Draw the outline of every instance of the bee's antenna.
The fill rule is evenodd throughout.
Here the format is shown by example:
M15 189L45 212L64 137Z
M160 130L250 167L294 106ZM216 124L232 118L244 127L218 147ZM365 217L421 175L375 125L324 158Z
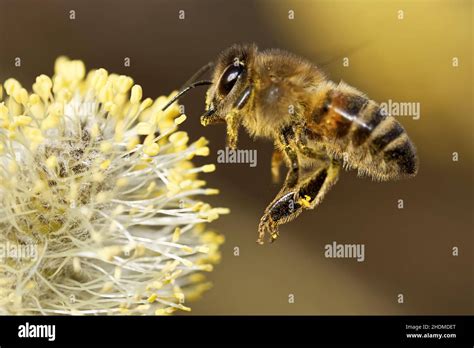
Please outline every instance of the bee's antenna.
M189 85L183 89L174 97L163 107L162 111L164 111L180 97L184 94L188 92L189 90L198 86L206 85L210 85L214 83L213 82L209 80L202 80L193 83Z
M195 73L190 77L180 89L180 90L193 83L199 78L203 75L210 69L214 66L214 62L210 61L212 62L210 62L203 66Z

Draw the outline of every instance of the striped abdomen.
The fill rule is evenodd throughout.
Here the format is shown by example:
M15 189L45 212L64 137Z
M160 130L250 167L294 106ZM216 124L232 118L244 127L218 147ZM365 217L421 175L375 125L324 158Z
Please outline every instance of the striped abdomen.
M344 159L348 166L358 169L360 173L368 174L375 178L382 180L397 178L403 176L414 176L417 171L417 162L416 151L405 130L395 118L386 114L377 103L368 99L361 93L355 89L342 83L337 86L329 83L324 87L322 87L316 95L315 106L309 121L310 128L320 135L327 146L329 151L333 151L335 156Z

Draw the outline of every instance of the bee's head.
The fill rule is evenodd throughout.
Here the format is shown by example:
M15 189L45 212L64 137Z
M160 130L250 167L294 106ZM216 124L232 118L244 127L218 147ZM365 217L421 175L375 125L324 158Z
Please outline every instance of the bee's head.
M217 58L213 74L211 87L207 90L206 105L206 115L215 115L224 119L226 115L230 110L236 101L246 88L251 82L253 61L257 51L256 45L252 44L245 44L241 45L234 45L223 51Z
M252 67L257 51L256 45L252 44L245 44L241 45L234 45L223 51L218 57L215 63L210 63L204 66L186 83L184 88L165 105L162 110L164 111L179 98L195 87L206 85L211 85L207 92L206 103L206 111L203 117L208 116L214 116L218 119L225 120L225 117L230 111L236 102L251 83L252 79ZM207 80L196 81L197 78L205 73L211 66L214 66L213 76L211 81Z

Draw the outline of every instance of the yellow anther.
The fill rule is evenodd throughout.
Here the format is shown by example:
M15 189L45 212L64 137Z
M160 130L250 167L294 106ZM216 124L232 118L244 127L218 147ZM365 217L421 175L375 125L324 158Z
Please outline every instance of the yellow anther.
M51 115L49 116L41 122L41 128L44 130L48 129L55 128L60 124L60 119L58 116L54 115Z
M79 60L70 60L66 57L62 56L57 59L55 63L55 75L61 75L65 80L69 81L80 80L84 78L85 74L85 66L83 62Z
M73 269L75 273L80 273L81 271L81 266L80 259L78 257L74 257L72 261L73 265Z
M142 135L146 135L153 134L155 130L155 127L149 123L147 122L141 122L136 126L136 130L137 134Z
M142 97L142 89L140 85L135 85L132 87L130 101L133 104L137 104L141 101Z
M133 84L133 79L129 77L124 75L120 75L114 82L114 86L116 89L118 93L123 93L121 94L127 93Z
M20 104L26 105L28 101L28 93L25 88L21 88L13 91L12 95L16 102Z
M103 173L101 172L94 172L92 175L92 181L96 182L100 182L104 181L105 177Z
M113 288L114 285L113 282L110 281L105 283L104 284L101 289L101 292L104 293L110 292ZM120 310L122 313L122 310L127 309L122 307Z
M189 139L189 138L186 132L182 131L178 131L170 135L169 138L170 142L177 147L183 146L186 145Z
M105 153L109 153L112 150L113 146L111 142L109 142L105 141L107 142L103 142L100 144L100 148L101 152Z
M39 95L34 93L29 96L29 102L28 100L29 105L35 105L39 103L40 103L41 100Z
M157 294L153 294L146 300L150 303L151 303L155 302L157 298Z
M195 151L196 155L201 156L208 156L210 152L210 151L209 147L205 146L206 147L201 147L199 148Z
M130 151L136 148L136 147L139 143L139 138L137 137L132 137L127 144L127 150Z
M18 126L27 126L32 122L32 118L28 116L21 115L19 116L15 116L14 119L14 123Z
M70 101L72 97L72 94L69 89L63 88L58 91L57 91L55 96L55 100L59 102L66 103Z
M10 174L14 174L18 173L19 169L18 165L16 161L12 160L13 161L9 161L8 166L8 171Z
M77 182L72 182L69 187L69 200L72 202L76 201L77 197L78 198L80 186Z
M181 231L182 230L178 227L176 227L173 233L172 240L173 244L174 243L178 242L180 237Z
M101 68L93 72L91 79L91 85L96 91L100 91L105 85L107 82L108 77L108 73L106 69Z
M155 141L155 137L154 133L152 133L145 137L144 141L143 142L144 145L147 146L153 144Z
M229 208L225 208L217 207L219 208L214 208L214 209L219 215L223 215L228 214L230 213L230 209Z
M100 166L100 169L104 170L108 169L111 163L111 161L112 160L108 159L104 161L100 164L99 168Z
M123 247L114 245L115 246L110 246L104 247L98 252L98 256L108 261L111 261L114 257L119 255L122 251L122 248Z
M33 85L33 91L40 97L45 100L49 98L51 91L52 86L53 84L50 78L46 75L41 75L37 77L36 76L36 81Z
M186 119L187 118L186 115L184 115L184 114L180 116L175 119L174 122L177 125L179 125L183 123Z
M59 102L56 102L50 106L49 109L50 115L59 116L63 115L64 113L64 104Z
M144 153L149 156L151 157L156 156L159 152L160 149L158 145L159 144L153 143L152 144L144 146Z
M56 156L52 155L53 156L48 157L46 161L48 168L52 169L56 168L58 164L58 160Z
M217 189L206 189L205 194L208 195L215 195L219 194L220 191Z
M207 185L206 181L202 180L198 180L194 179L193 181L192 188L199 188Z
M124 132L125 124L123 120L120 120L116 123L115 128L115 132L114 139L117 143L118 142L122 141L124 134Z
M202 171L206 173L213 172L217 169L216 168L215 164L207 164L202 167Z
M191 311L191 308L183 305L182 304L178 304L177 307L178 308L181 310L183 310L189 312Z
M189 254L194 252L194 249L192 247L188 246L183 246L182 245L181 250L184 252ZM190 265L192 265L191 263Z
M26 138L30 140L31 142L40 144L44 139L43 135L40 129L39 129L35 127L27 127L23 129L23 132Z
M115 267L114 274L114 278L119 279L121 278L122 273L122 269L119 267Z
M123 205L119 205L113 210L112 214L113 216L117 216L122 214L125 210L125 207Z
M37 119L43 119L45 116L45 109L44 105L40 102L39 103L31 104L30 107L30 113ZM31 96L30 99L31 101Z
M190 187L193 183L193 181L189 179L188 180L184 180L179 183L180 187L183 189Z
M204 265L200 265L200 269L207 272L211 272L213 269L214 268L212 264L202 264Z
M114 102L110 101L105 103L104 108L106 111L113 115L116 115L117 113L118 107Z
M110 194L107 192L99 192L96 196L96 202L99 203L104 203L108 201L109 199Z
M128 180L127 178L120 178L116 181L116 185L119 187L123 187L127 186L129 181Z
M148 311L150 309L150 305L148 304L141 304L143 305L139 305L135 308L137 311L144 312Z
M38 193L42 191L46 188L46 184L45 182L41 180L37 180L34 185L33 190L33 192Z
M5 92L10 96L14 96L13 95L17 90L21 89L21 84L16 80L12 78L8 78L4 83Z
M31 290L35 288L37 284L36 282L31 280L32 281L28 281L25 286L25 287L27 290Z
M187 267L190 267L194 265L195 264L191 261L187 259L183 259L185 258L181 259L183 265ZM185 252L191 253L192 251L192 247L190 252L188 251Z
M134 251L134 257L140 257L144 255L146 251L146 247L142 244L137 244Z
M98 124L96 123L95 122L92 126L90 131L91 137L95 139L96 138L100 135L100 128Z
M9 114L8 109L4 104L4 102L1 102L0 105L0 127L2 127L7 128L9 125Z
M185 298L184 293L179 289L175 288L174 291L174 295L177 300L181 303L182 302L184 302Z
M194 249L198 252L205 253L209 253L210 251L210 250L209 246L208 246L202 245L204 246L199 246Z
M147 98L141 103L139 108L140 112L143 111L149 107L153 104L153 100L151 98Z
M114 96L112 84L109 82L107 82L100 90L98 95L99 99L102 103L110 102L112 101Z
M206 278L204 274L202 273L192 273L188 278L190 282L195 283L199 283L203 282Z
M162 288L164 284L162 282L158 281L153 281L153 282L149 284L146 286L146 290L149 291L153 289L153 290L157 290Z
M146 191L149 195L151 193L155 190L157 186L155 181L152 181L148 186L146 189Z

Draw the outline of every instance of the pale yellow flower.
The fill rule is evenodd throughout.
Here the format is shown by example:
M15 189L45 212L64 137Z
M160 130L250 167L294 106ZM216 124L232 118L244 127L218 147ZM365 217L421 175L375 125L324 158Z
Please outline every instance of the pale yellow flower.
M198 173L214 171L214 164L194 167L190 161L194 155L208 155L207 141L202 138L188 145L188 135L176 127L185 120L176 103L164 112L160 111L170 97L142 98L142 88L129 77L110 74L104 69L93 70L87 74L83 61L57 58L53 79L43 74L37 77L31 94L14 79L8 79L0 88L0 312L7 314L168 314L177 309L190 310L184 303L188 298L195 297L209 287L201 271L212 271L212 264L219 260L219 246L223 241L223 237L206 229L206 223L215 219L228 209L214 208L196 199L197 195L216 194L217 190L204 188L205 182L197 178Z

